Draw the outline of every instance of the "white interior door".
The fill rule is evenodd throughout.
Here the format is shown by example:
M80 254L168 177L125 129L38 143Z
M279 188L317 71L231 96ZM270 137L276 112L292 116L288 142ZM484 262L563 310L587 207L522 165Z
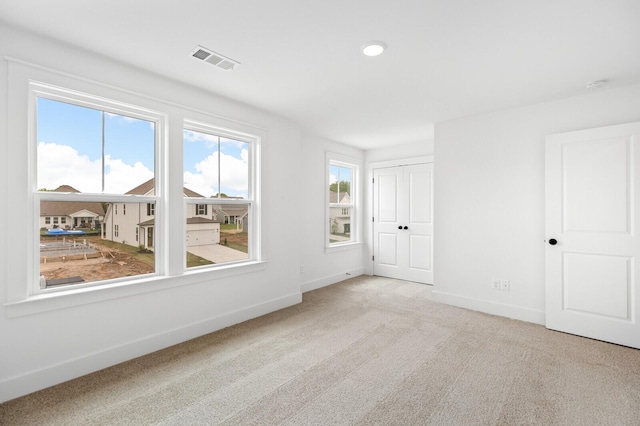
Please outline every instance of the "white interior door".
M640 305L640 288L637 274L640 249L637 235L639 222L636 201L640 199L640 182L637 174L640 158L637 142L640 131L640 123L636 123L547 136L546 144L546 324L548 328L619 344L640 348L640 327L637 316Z
M374 169L374 274L394 278L432 284L433 280L432 256L433 238L433 220L432 185L433 163Z

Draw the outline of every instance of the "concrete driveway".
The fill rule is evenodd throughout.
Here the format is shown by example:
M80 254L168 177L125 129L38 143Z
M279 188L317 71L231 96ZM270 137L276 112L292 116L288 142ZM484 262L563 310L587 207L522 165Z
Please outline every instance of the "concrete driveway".
M214 244L208 245L191 246L187 247L187 251L195 255L211 261L215 263L223 263L249 259L248 258L248 254L219 244Z

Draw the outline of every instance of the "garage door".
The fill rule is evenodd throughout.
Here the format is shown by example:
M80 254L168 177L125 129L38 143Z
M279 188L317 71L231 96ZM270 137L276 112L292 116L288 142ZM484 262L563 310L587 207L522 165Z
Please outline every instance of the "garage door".
M209 229L207 230L188 230L186 234L186 243L187 247L192 246L207 245L216 244L215 237L215 229Z

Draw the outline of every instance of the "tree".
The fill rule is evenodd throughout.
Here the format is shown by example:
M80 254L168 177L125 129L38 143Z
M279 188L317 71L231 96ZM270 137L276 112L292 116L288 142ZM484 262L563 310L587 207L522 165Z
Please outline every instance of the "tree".
M330 184L330 191L335 192L346 193L350 195L350 182L348 181L341 181Z

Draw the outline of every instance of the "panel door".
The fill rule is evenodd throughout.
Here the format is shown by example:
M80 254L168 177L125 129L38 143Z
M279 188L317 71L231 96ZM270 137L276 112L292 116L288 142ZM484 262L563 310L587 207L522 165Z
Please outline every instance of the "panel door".
M640 123L635 123L547 136L546 144L546 324L548 328L628 346L640 348L640 328L637 317L640 304L640 289L637 275L640 250L639 241L635 234L638 230L638 216L636 209L640 188L637 174L640 156L636 141L640 133Z
M391 168L375 169L374 174L374 274L391 278L404 279L405 275L405 267L404 262L407 256L408 248L402 239L403 235L402 225L404 213L403 209L404 197L402 188L403 182L403 167L392 167Z
M412 281L433 284L433 276L432 262L433 256L433 222L432 187L433 163L404 166L404 184L406 217L403 227L403 234L407 241L407 262L405 279ZM405 225L408 229L404 230Z
M433 163L375 169L374 174L374 274L382 276L431 284L433 280L432 260L433 234L432 178Z

